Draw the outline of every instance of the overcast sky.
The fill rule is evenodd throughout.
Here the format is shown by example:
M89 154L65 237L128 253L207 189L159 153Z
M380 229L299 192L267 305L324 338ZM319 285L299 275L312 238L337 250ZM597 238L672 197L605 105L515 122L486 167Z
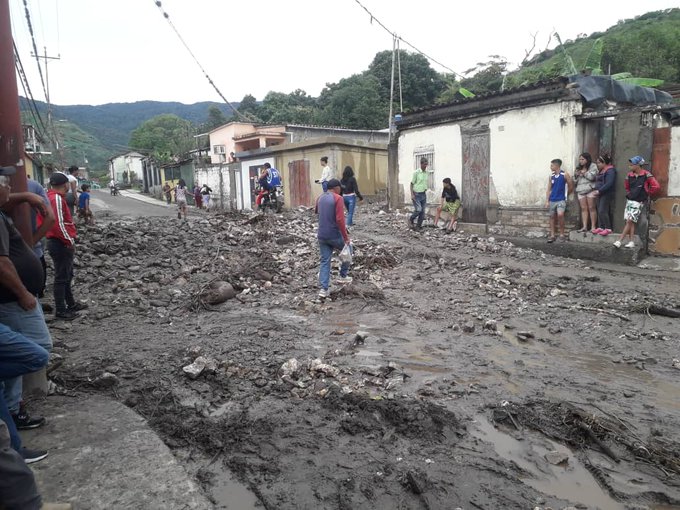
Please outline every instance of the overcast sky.
M161 5L203 66L229 100L238 101L248 92L261 101L268 91L290 92L299 88L316 97L326 84L365 70L377 52L392 48L392 37L374 22L355 0L164 0ZM192 102L221 101L152 0L28 0L37 46L41 55L45 46L49 55L62 57L49 63L49 83L53 104L97 104L146 100ZM531 44L532 34L537 32L537 47L544 49L551 30L557 30L564 41L580 34L604 30L618 21L654 10L676 7L679 0L620 1L616 3L581 0L561 2L420 0L360 0L376 18L401 37L459 74L495 53L519 63ZM13 34L35 98L44 100L22 0L10 0ZM438 72L446 70L433 63Z

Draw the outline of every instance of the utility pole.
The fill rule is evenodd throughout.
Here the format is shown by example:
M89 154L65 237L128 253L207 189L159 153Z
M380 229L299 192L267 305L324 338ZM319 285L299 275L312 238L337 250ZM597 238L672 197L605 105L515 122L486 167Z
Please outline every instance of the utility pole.
M61 147L58 134L53 122L52 111L52 106L50 98L50 92L49 79L48 64L49 60L60 60L60 54L56 57L48 56L46 47L44 47L44 55L37 55L33 52L31 52L31 56L44 60L45 74L45 84L46 90L45 90L47 106L47 126L52 130L54 137L55 150L59 156L62 168L63 171L64 166L64 158L63 147Z
M13 44L10 17L9 0L0 0L0 76L5 77L0 86L0 165L16 167L16 173L10 180L13 192L27 192L27 181L24 160L24 145L20 113ZM29 245L32 245L32 233L29 208L28 204L22 204L14 209L12 217L17 228Z

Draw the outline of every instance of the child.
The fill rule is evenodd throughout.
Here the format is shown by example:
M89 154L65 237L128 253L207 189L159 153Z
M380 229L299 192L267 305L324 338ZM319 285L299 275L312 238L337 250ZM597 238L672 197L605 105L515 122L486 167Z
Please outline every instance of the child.
M87 184L83 184L81 187L81 194L79 195L78 212L78 217L85 220L86 224L94 225L94 221L93 214L90 208L90 192L89 194L90 186Z
M561 169L562 159L553 159L550 164L551 173L546 194L546 204L549 208L550 220L550 233L547 242L551 243L555 241L556 226L559 225L560 237L560 241L566 241L565 228L565 220L564 216L567 205L567 198L573 187L573 183L570 174Z
M641 156L635 156L629 159L629 167L630 171L625 182L626 196L627 200L624 213L624 217L626 224L619 238L614 244L615 248L620 248L627 234L631 240L624 246L627 248L635 248L635 244L633 240L635 233L635 227L643 210L643 207L650 197L654 195L660 190L660 186L658 182L651 173L641 168L645 161Z
M66 202L65 197L69 189L69 180L65 174L54 172L50 178L51 189L47 193L48 198L56 220L55 224L47 233L47 249L54 263L54 281L55 319L72 320L77 317L76 311L87 309L86 304L76 302L73 296L71 286L73 275L73 266L77 233L70 211Z
M457 228L457 214L460 207L461 203L456 187L452 183L451 179L447 177L448 178L443 179L443 188L440 206L437 208L434 221L434 226L437 227L441 212L446 212L450 214L450 219L445 226L447 232L455 231Z

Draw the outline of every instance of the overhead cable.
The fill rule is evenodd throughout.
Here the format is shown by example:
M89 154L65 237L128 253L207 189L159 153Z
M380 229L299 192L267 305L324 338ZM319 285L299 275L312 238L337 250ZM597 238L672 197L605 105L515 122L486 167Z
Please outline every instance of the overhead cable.
M430 56L391 30L364 6L359 0L355 0L356 3L369 14L371 23L375 22L393 37L396 38L432 62L449 71L456 76L464 79L464 76Z
M14 41L13 41L15 60L15 66L21 82L30 111L37 125L38 122L43 131L41 132L39 127L35 126L39 134L43 137L48 134L48 130L41 116L34 98L21 61L18 50Z
M40 62L40 57L38 51L33 28L29 9L28 5L27 0L23 0L25 11L26 18L31 38L35 57L39 72L40 77L46 100L49 101L49 94L43 74L42 68Z

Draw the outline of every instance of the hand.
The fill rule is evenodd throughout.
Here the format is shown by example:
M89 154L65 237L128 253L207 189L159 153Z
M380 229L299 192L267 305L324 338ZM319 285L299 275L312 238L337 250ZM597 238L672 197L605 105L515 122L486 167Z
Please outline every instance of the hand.
M18 303L24 310L29 311L35 309L37 302L35 297L27 291L23 296L19 298Z
M549 208L550 205L549 200L546 200L545 205L546 208Z

